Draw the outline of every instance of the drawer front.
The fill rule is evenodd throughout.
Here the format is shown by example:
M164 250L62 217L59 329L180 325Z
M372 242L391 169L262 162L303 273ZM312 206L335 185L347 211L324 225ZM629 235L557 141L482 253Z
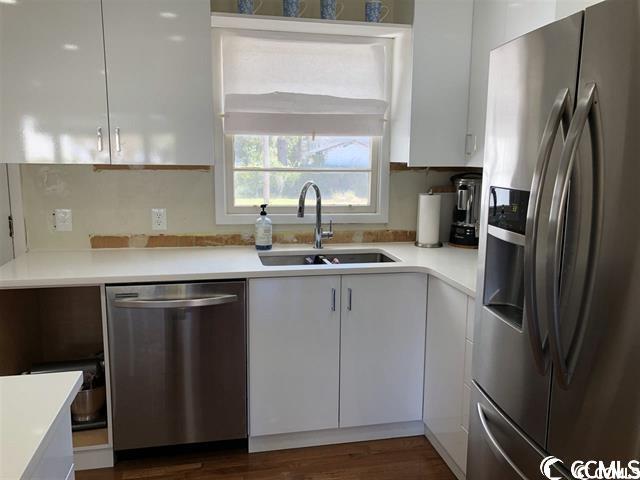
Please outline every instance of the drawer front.
M468 467L467 480L520 480L524 478L540 478L539 466L545 455L528 440L524 436L511 421L507 419L481 391L474 383L471 398Z

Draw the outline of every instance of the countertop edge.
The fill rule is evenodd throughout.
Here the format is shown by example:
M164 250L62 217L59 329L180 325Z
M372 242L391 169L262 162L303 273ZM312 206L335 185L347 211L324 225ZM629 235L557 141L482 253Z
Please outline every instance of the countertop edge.
M403 265L386 268L364 267L357 269L280 270L275 269L262 272L250 271L218 272L207 273L152 275L145 274L124 277L118 276L83 277L75 278L46 278L35 280L27 280L11 282L0 282L0 290L32 288L81 287L131 283L159 283L173 281L194 281L269 278L335 275L347 275L385 273L419 273L434 276L471 297L475 298L476 292L458 281L432 268L412 265Z
M280 277L391 273L416 273L434 276L467 295L475 298L476 292L469 284L475 283L476 266L467 256L459 261L469 264L463 267L467 271L456 277L429 263L443 263L427 258L405 260L402 254L408 248L419 248L406 244L384 244L363 246L337 245L332 249L353 250L380 250L399 260L394 263L356 264L331 265L320 268L316 266L265 266L242 261L236 270L233 265L222 265L217 271L214 265L209 272L203 268L197 271L159 272L151 267L151 272L125 273L89 272L85 275L77 272L62 273L56 276L43 274L34 278L10 278L0 279L0 290L32 288L79 287L132 283L150 283L242 279ZM292 253L289 248L270 252ZM98 255L102 252L88 251L80 253ZM222 253L226 247L217 247L216 254ZM408 250L413 258L420 253ZM230 247L233 251L238 252L237 247ZM151 262L164 260L147 259ZM48 252L37 252L39 256ZM161 252L153 252L160 257ZM137 252L143 255L149 252ZM467 255L461 250L460 255ZM116 255L117 251L109 253ZM397 248L404 249L398 252Z

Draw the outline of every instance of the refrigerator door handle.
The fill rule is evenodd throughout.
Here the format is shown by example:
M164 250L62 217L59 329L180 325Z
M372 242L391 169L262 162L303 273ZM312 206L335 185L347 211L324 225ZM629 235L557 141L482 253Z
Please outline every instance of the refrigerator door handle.
M560 282L564 226L571 178L581 137L588 122L590 130L594 170L597 185L601 182L600 167L602 163L601 119L598 104L598 94L595 82L586 85L576 108L562 153L554 189L549 221L548 247L550 252L546 264L546 283L550 300L549 313L548 312L550 345L554 364L558 371L557 380L562 388L569 388L580 353L588 318L580 318L571 339L570 348L565 349L560 326ZM594 246L590 248L586 276L583 291L579 292L584 304L594 283L594 254L598 249L599 240L596 236ZM591 218L601 218L601 206L596 206ZM592 195L599 195L599 191L594 191Z
M477 410L484 434L488 440L490 448L497 457L499 459L503 461L511 467L518 475L518 476L524 480L528 480L527 476L520 470L516 464L508 455L500 445L494 436L489 427L487 419L482 405L478 402L477 406Z
M548 117L539 148L537 161L531 186L530 202L527 214L525 252L524 250L525 277L524 281L526 321L534 360L538 372L544 376L547 372L550 364L548 354L548 337L542 338L539 319L540 315L546 314L547 309L543 306L538 310L539 299L536 293L536 285L539 280L539 269L537 265L538 232L540 217L540 207L550 159L557 134L562 125L563 141L571 123L571 109L572 105L570 93L568 88L564 88L558 93Z

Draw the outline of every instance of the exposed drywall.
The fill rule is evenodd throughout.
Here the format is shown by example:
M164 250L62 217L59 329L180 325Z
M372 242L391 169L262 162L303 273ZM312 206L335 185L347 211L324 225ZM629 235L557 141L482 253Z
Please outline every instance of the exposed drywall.
M154 170L119 170L95 171L92 166L78 166L24 165L22 169L23 196L28 245L32 249L74 249L90 247L89 239L91 235L128 235L162 233L170 235L181 234L204 234L253 233L253 225L233 226L215 225L214 211L213 172L197 170L158 171ZM434 185L446 184L451 173L420 170L391 171L390 182L390 221L386 224L364 225L337 225L335 230L415 230L416 222L417 195ZM53 210L57 208L68 208L73 210L73 232L56 232L53 227ZM152 232L150 209L155 207L167 208L168 228L166 232ZM313 227L308 225L275 225L274 231L306 231Z

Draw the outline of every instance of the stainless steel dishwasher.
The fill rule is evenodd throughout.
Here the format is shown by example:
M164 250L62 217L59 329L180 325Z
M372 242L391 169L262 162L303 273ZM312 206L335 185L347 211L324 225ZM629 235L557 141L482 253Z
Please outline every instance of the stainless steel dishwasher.
M106 288L107 300L112 394L114 451L140 448L247 438L245 281L232 282L110 286Z

